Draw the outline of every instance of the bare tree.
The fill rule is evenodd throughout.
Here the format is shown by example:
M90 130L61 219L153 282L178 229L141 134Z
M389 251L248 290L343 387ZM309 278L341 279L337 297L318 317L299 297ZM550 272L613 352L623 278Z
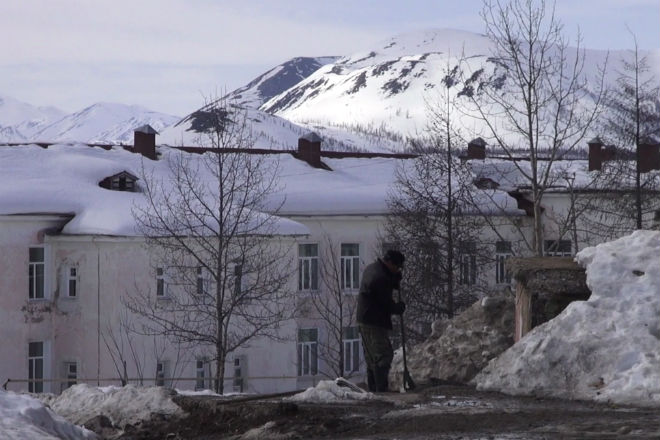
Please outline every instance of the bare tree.
M634 45L628 57L622 60L622 69L618 74L616 85L611 91L606 102L607 112L602 125L602 130L617 148L615 157L605 165L597 176L601 187L606 185L616 188L628 187L635 190L619 193L617 197L609 199L604 209L608 210L624 224L632 222L634 226L629 226L620 232L628 232L633 229L643 229L644 220L660 207L657 197L660 181L657 174L649 173L641 154L642 148L660 142L660 88L657 78L651 75L648 57L640 54L636 37L631 31Z
M494 48L491 60L496 67L491 77L481 83L474 93L466 93L468 112L482 122L485 129L483 135L492 144L502 150L522 177L531 199L531 210L534 221L534 238L530 244L535 254L543 255L542 199L546 191L559 177L554 163L582 143L592 124L599 114L604 93L604 66L600 67L595 79L588 83L584 68L585 56L579 35L574 48L570 48L562 32L562 24L555 18L554 7L541 0L514 0L507 2L496 0L485 0L481 15L486 26L486 32ZM525 160L517 160L521 152Z
M460 81L463 56L456 57L456 65L452 66L448 56L441 87L435 99L427 98L426 105L429 121L425 134L412 144L412 151L420 156L404 164L397 169L396 181L388 201L391 215L387 219L383 241L395 244L406 251L406 266L404 282L407 303L408 331L413 341L425 338L432 322L441 317L453 317L454 313L472 302L480 293L482 279L477 276L477 267L484 263L483 244L478 236L478 229L483 226L480 216L475 216L470 204L475 190L470 165L458 157L456 144L465 142L455 123L457 101L460 96Z
M215 392L223 393L226 362L229 354L258 337L279 338L278 325L294 313L286 286L291 276L290 244L285 243L278 231L277 207L266 206L268 196L277 190L277 163L273 157L249 153L244 149L252 146L252 138L246 112L243 108L220 98L191 115L191 127L200 134L200 146L207 147L205 154L197 155L174 150L167 153L169 172L165 178L158 178L154 173L144 172L144 190L147 206L135 206L134 215L148 246L158 280L150 291L136 291L127 296L126 303L130 310L145 319L141 331L146 334L167 336L172 342L183 344L196 351L203 346L211 347L215 364Z
M357 338L357 333L352 339L348 333L351 328L356 326L356 296L358 289L360 262L357 250L349 249L346 257L342 257L342 246L347 247L351 244L340 244L333 241L329 234L325 234L322 247L323 251L322 260L325 263L320 266L319 271L322 288L311 291L309 299L312 309L322 322L327 331L327 340L319 345L319 357L329 366L329 370L320 373L332 378L345 376L349 377L359 371L359 365L360 353L357 344L348 348L351 352L346 352L346 344L348 340Z
M132 325L130 315L126 312L122 312L119 317L118 327L115 328L112 322L107 322L104 330L101 335L123 387L128 384L128 361L131 360L136 373L136 377L140 385L143 385L144 375L144 350L136 348L136 341L131 336L131 331Z

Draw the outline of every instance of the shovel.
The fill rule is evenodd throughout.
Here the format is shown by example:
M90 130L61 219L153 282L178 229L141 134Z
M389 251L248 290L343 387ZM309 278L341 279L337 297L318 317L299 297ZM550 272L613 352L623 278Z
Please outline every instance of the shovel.
M403 353L403 367L404 365L403 374L403 382L404 390L414 390L416 386L407 368L406 349L405 334L403 318L403 313L398 317L400 318L401 334L401 338ZM400 303L402 300L401 287L398 290L398 297Z

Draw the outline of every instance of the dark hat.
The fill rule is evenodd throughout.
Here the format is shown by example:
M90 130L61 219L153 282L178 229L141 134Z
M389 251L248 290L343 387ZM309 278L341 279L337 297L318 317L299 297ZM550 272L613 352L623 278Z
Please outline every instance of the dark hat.
M400 251L391 249L387 250L383 258L384 261L386 261L390 262L396 266L399 267L403 267L405 261L405 257L404 256Z

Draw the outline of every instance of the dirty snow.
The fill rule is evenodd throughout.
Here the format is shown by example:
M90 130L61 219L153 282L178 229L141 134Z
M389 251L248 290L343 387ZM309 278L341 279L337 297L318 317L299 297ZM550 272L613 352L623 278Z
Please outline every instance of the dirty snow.
M177 417L185 415L184 411L171 400L175 392L164 387L137 387L129 384L123 387L109 387L97 388L82 383L68 388L60 396L44 395L42 398L53 410L73 423L84 423L97 416L102 415L108 417L114 426L122 428L129 424L134 425L140 422L149 420L155 414Z
M660 231L636 231L631 235L581 251L575 259L586 268L587 281L593 295L588 301L573 302L557 317L535 328L516 344L490 363L473 381L479 389L500 391L511 394L528 394L647 406L660 406Z
M32 396L0 390L0 438L7 439L49 440L62 439L68 440L91 439L98 438L93 432L72 424L48 408L40 401Z
M362 400L360 401L372 400L376 398L373 393L367 392L357 392L345 387L338 385L334 380L321 380L315 387L311 387L303 392L287 398L285 400L296 402L321 403Z
M467 383L493 358L499 355L513 344L514 312L513 295L509 292L483 298L451 320L441 320L434 322L432 335L423 343L410 347L407 351L407 366L414 381L418 384L425 384L440 381L455 383ZM395 353L390 374L390 386L394 389L401 389L403 385L403 358L401 348Z

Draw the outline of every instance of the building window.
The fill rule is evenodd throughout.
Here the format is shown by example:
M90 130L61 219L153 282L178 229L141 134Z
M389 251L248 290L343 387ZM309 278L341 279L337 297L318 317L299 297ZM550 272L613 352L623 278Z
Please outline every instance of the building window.
M136 178L125 173L121 173L118 175L113 176L110 180L110 189L118 191L124 191L135 192L135 182Z
M62 389L65 389L74 385L77 383L78 374L77 363L75 362L64 362L64 373L67 380L63 385Z
M341 243L341 289L350 291L359 289L359 244L347 243Z
M198 266L196 269L196 294L201 297L201 296L205 295L205 288L204 271L202 266Z
M44 342L30 342L28 348L28 391L31 393L42 393L44 386L43 380L44 378Z
M204 358L196 360L196 379L195 390L207 389L206 379L208 375L210 380L210 375L207 371L208 367L208 361Z
M156 366L156 372L155 385L158 386L165 386L165 380L167 376L167 361L157 361Z
M506 268L505 264L506 260L512 256L511 246L511 242L507 241L496 241L496 284L511 284L511 274Z
M235 264L233 269L234 281L234 295L239 296L243 291L243 266L240 264Z
M298 248L299 252L299 290L318 290L318 244L300 244Z
M71 298L77 297L77 278L78 272L76 267L68 267L67 288L67 296Z
M164 297L166 292L165 289L165 284L164 269L160 267L156 268L156 296L159 297Z
M565 257L572 256L572 248L570 240L544 240L544 252L546 256Z
M298 376L316 375L318 372L318 329L314 328L308 329L299 329L298 332L297 362L298 368Z
M343 328L344 350L344 373L350 373L359 371L360 361L360 339L358 327L354 326Z
M45 249L42 247L31 247L29 250L29 299L43 299L45 291Z
M472 285L476 284L477 273L476 258L476 246L474 242L463 242L460 244L459 255L459 284L464 285Z
M246 360L245 356L236 356L234 359L234 367L233 390L235 392L244 392L246 383L245 381L246 377Z

